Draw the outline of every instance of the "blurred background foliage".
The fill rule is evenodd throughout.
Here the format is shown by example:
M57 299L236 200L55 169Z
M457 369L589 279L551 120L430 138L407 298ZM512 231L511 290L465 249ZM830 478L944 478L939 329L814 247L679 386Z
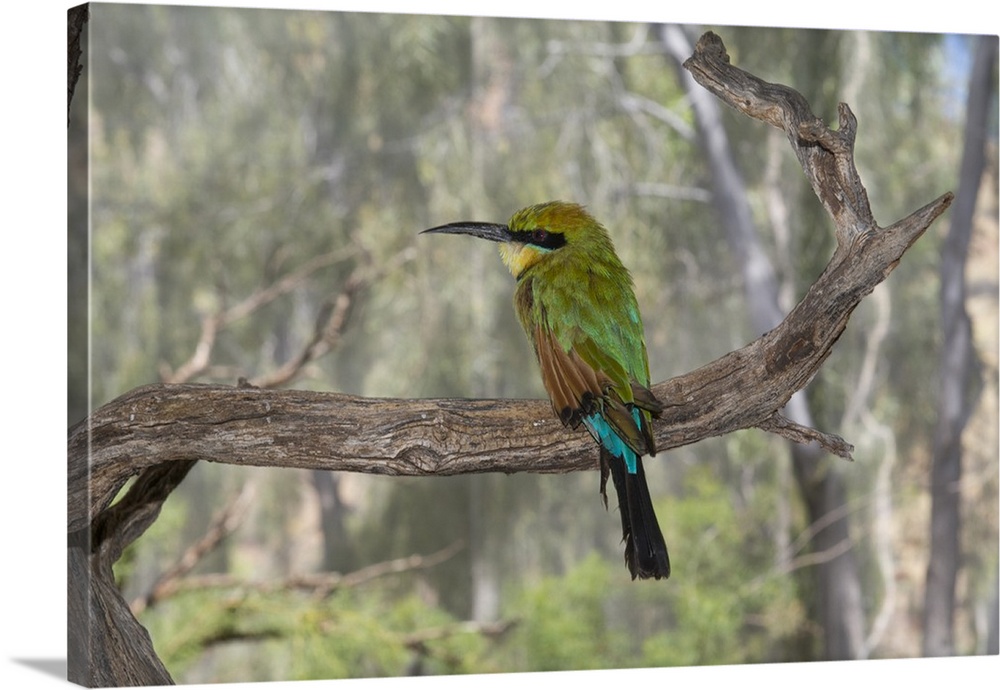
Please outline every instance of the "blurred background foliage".
M305 362L281 385L386 397L542 397L544 393L510 305L512 281L486 243L419 238L425 227L461 219L504 220L520 206L555 198L584 202L607 226L635 278L655 381L690 370L752 340L739 266L721 231L685 93L651 26L626 23L92 4L87 57L90 105L73 126L90 127L92 407L150 381L260 379L294 361L333 311L345 308L328 353ZM768 662L824 658L809 523L790 477L788 445L761 432L742 432L659 456L647 471L675 569L669 582L629 582L622 560L617 516L599 503L597 473L414 479L201 465L193 470L148 533L118 563L115 573L176 681L195 682ZM846 484L852 548L860 573L867 657L919 656L922 596L928 553L928 481L939 343L938 270L947 217L914 246L892 278L864 303L807 395L819 428L842 434L856 445L855 464L830 463ZM846 101L860 118L856 159L877 219L885 226L958 184L971 36L688 26L692 38L707 27L722 35L736 66L802 91L820 117L835 123L837 102ZM966 439L965 526L956 616L957 654L984 654L996 608L997 536L996 335L996 140L992 140L984 222L977 223L969 265L970 299L984 388ZM833 232L781 134L726 109L723 119L764 244L779 275L783 309L792 307L833 252ZM309 574L350 573L451 548L440 562L318 584L300 581ZM285 286L220 325L201 366L186 370L210 319L279 284ZM182 586L149 596L163 582Z

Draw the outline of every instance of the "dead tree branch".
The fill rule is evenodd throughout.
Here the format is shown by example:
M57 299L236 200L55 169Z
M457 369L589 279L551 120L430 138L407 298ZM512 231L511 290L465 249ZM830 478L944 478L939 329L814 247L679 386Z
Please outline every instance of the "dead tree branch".
M340 394L214 385L154 385L138 388L103 406L69 431L68 531L71 536L71 634L86 641L85 652L71 647L70 668L86 669L88 686L170 683L141 626L135 620L113 583L111 567L121 550L153 520L164 497L197 459L240 465L276 466L400 475L449 475L477 472L564 472L597 468L597 458L587 434L564 429L543 400L410 400L365 398ZM741 429L761 428L814 441L835 454L849 455L849 445L834 436L787 424L778 414L794 393L806 386L828 357L857 305L894 269L905 252L953 200L948 193L885 229L876 224L852 159L857 123L846 104L840 107L840 130L829 130L810 111L802 96L788 87L769 84L730 65L720 38L706 33L685 65L700 83L738 110L782 129L834 224L838 244L830 263L802 299L777 327L744 347L691 372L655 385L653 391L667 406L654 432L662 451ZM127 479L140 476L123 500L108 508Z
M80 41L84 31L84 25L89 21L89 4L83 4L68 10L67 62L68 68L67 112L69 121L69 112L77 83L83 71L83 67L80 63L83 53Z
M399 252L383 265L378 268L365 264L356 269L344 282L339 293L328 300L317 319L314 333L311 339L299 353L277 369L261 376L250 379L249 384L264 388L276 388L288 384L311 362L327 354L338 346L345 328L362 293L377 279L395 270L413 258L414 253L411 248Z
M185 583L185 575L191 571L204 556L213 550L240 525L255 496L254 484L248 482L238 494L214 517L204 535L186 549L179 559L160 576L146 594L133 600L130 607L136 615L182 589Z
M250 384L258 387L275 388L288 384L301 374L306 365L335 349L361 295L374 281L412 259L414 254L411 248L398 253L383 265L376 268L367 255L344 281L338 293L327 300L317 319L313 335L301 350L273 371L249 379ZM185 383L205 373L211 365L211 358L217 335L232 323L249 316L262 307L299 286L314 273L347 258L344 251L335 251L319 255L270 284L257 290L233 306L202 316L199 340L189 358L174 370L164 362L160 367L160 378L163 383Z
M225 589L268 594L281 591L302 590L310 593L316 599L322 599L339 589L355 587L386 576L431 568L450 559L464 547L460 541L428 555L418 554L376 563L345 574L334 572L325 572L302 574L274 580L251 581L224 573L185 577L177 581L169 593L206 589Z
M198 342L189 358L174 370L164 362L160 367L160 378L163 383L185 383L202 374L209 366L217 335L230 324L251 315L256 311L279 297L292 291L318 270L330 266L344 258L344 251L334 251L317 256L270 284L257 290L231 307L202 316L201 330Z

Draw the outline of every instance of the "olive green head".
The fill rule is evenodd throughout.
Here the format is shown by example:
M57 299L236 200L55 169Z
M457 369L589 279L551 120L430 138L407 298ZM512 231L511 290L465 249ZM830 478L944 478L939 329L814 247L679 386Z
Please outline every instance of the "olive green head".
M521 209L514 214L506 225L502 224L468 221L447 224L423 231L427 233L452 234L464 234L500 243L500 252L504 263L515 277L520 277L527 270L541 261L563 254L584 257L589 253L597 252L615 254L606 231L580 204L558 201L550 201Z

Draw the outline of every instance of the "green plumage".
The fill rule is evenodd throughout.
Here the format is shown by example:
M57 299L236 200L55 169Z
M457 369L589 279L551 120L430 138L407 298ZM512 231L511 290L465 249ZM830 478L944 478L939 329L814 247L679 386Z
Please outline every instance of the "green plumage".
M574 351L592 368L607 375L622 402L633 403L632 383L648 388L649 376L643 329L630 275L617 256L605 229L587 216L588 224L568 223L562 228L567 240L566 246L538 261L520 275L515 294L515 310L527 334L538 324L566 351ZM560 220L576 220L581 209L552 204L522 210L511 219L510 227L516 231L523 224L528 227ZM562 212L557 218L552 218L556 211Z
M517 211L507 225L475 222L452 223L425 232L467 234L499 242L502 260L518 281L513 300L517 316L535 352L554 411L564 424L577 428L582 422L601 447L602 497L609 472L615 484L621 514L626 561L634 578L666 578L670 572L669 559L646 486L641 456L656 454L650 420L663 409L649 389L649 371L642 324L630 274L619 259L606 229L579 205L562 202L548 202Z

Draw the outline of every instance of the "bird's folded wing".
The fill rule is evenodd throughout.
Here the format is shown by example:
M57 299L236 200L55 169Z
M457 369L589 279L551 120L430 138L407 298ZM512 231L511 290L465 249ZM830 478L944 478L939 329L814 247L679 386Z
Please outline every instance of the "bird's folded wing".
M646 455L654 452L651 434L643 415L639 415L639 423L618 392L620 386L604 370L596 368L580 354L590 352L588 347L565 349L547 329L537 324L533 333L544 386L549 394L555 412L565 425L576 427L584 417L599 411L618 436L637 454ZM636 400L637 406L644 408L658 404L649 391L641 387L643 391L641 402ZM628 393L633 393L633 387L626 383Z

